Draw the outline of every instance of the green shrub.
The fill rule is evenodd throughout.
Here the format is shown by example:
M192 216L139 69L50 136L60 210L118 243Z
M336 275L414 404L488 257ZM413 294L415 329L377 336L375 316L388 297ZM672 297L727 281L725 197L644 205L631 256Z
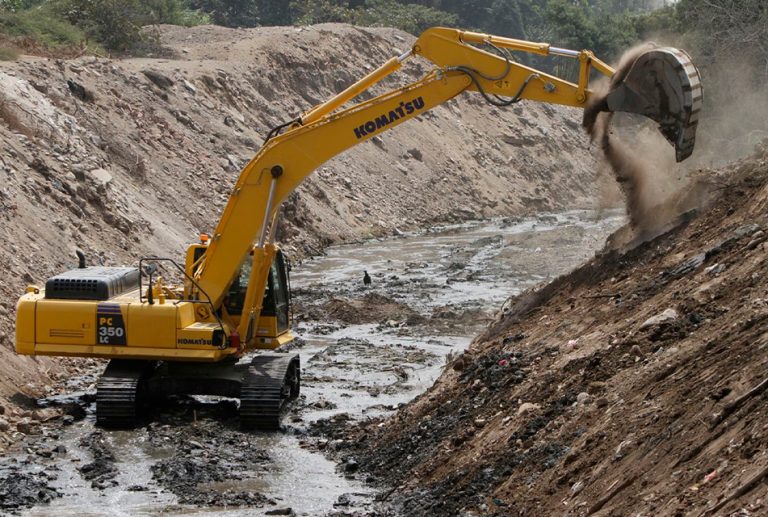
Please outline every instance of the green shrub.
M190 9L195 9L201 12L208 13L211 21L216 24L229 27L253 27L259 24L259 12L257 0L188 0L187 4Z
M184 9L179 15L175 24L183 26L190 27L200 25L206 25L212 23L211 15L201 10L188 9Z
M394 0L367 0L365 5L354 10L353 23L360 25L371 26L394 27L416 35L429 27L438 26L455 26L458 20L458 16L446 12L416 4L401 4Z
M54 47L65 45L79 45L85 38L84 32L66 20L48 3L39 7L14 12L10 11L0 11L0 33L10 37L21 38L29 38L45 46Z
M434 26L455 26L458 19L457 15L426 6L415 4L404 4L395 0L367 0L359 6L352 8L346 7L333 0L309 0L301 2L295 1L292 5L294 21L300 24L313 24L329 22L342 22L365 26L394 27L414 34L418 34L427 28Z
M353 20L353 14L352 10L346 8L335 4L328 0L308 0L301 2L295 1L292 5L294 12L294 23L301 25L312 25L320 23L328 23L332 22L339 23L351 23Z

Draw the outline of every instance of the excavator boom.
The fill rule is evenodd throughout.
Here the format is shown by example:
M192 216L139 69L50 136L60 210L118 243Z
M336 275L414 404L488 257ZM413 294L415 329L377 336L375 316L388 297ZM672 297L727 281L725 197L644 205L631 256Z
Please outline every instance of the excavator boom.
M684 53L667 51L640 55L629 73L615 79L611 86L610 108L603 97L589 88L593 69L609 79L615 76L615 70L586 50L577 51L495 36L446 28L433 28L424 32L409 51L390 60L334 97L308 111L291 123L283 134L273 135L243 171L216 230L205 260L196 273L200 285L211 297L216 306L254 241L259 249L267 239L269 227L281 202L311 172L336 154L450 99L464 91L476 91L492 104L503 106L526 100L584 108L590 115L596 109L639 113L660 122L662 134L675 145L678 159L688 156L692 150L701 95L698 72ZM439 67L411 85L345 109L340 108L381 80L400 69L405 60L417 56L427 59ZM578 82L574 83L512 61L510 51L560 56L577 60L579 64ZM258 289L247 297L258 304L263 291ZM263 207L263 218L253 218L253 207ZM239 332L245 336L247 323L241 319ZM273 174L276 165L280 172L279 181ZM664 81L653 78L662 74Z

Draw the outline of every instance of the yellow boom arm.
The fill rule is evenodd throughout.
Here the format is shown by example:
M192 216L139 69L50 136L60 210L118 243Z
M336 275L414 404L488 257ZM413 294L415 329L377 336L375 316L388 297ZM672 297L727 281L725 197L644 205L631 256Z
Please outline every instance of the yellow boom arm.
M284 133L270 139L242 171L205 255L195 273L196 282L218 308L245 257L251 252L253 257L252 275L246 295L239 333L245 337L250 322L258 316L266 284L267 271L274 255L274 247L270 245L271 226L281 202L310 174L323 163L343 151L407 120L414 118L467 90L481 91L488 95L499 95L572 106L584 105L589 96L587 82L591 65L608 76L614 71L586 51L578 52L554 48L546 45L444 28L433 28L422 34L409 52L392 59L333 98L309 110ZM507 58L480 49L470 44L490 44L500 48L543 54L563 54L580 60L581 71L579 84L574 84L511 61ZM423 56L439 66L418 81L370 100L336 112L344 104L399 69L402 62L412 56Z

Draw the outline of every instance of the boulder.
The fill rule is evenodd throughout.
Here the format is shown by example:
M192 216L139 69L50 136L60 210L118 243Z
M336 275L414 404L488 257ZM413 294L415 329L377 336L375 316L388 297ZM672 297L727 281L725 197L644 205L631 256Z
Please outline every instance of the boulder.
M539 404L531 403L525 402L527 403L522 403L518 409L517 414L522 415L541 409Z
M106 186L112 182L113 178L111 174L106 170L102 168L91 169L87 174L87 178L89 179L98 186Z
M150 81L161 89L165 89L169 88L174 85L174 81L165 75L159 72L152 70L145 70L141 72L150 80Z
M669 308L662 312L648 319L640 326L640 330L668 323L676 320L680 317L678 313L675 309Z
M36 422L31 421L25 418L16 424L17 431L23 434L29 435L36 434L40 434L40 430Z

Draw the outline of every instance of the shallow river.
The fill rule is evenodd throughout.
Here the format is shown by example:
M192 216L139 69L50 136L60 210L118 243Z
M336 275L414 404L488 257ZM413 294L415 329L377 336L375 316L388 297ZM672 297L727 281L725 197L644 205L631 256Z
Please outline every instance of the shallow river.
M440 373L448 355L463 351L509 296L566 272L595 254L608 234L625 222L620 213L570 212L521 220L502 220L447 227L421 234L330 248L326 255L295 266L291 275L295 296L299 345L303 369L302 398L286 417L284 433L249 435L247 451L264 451L261 460L222 456L238 479L206 481L205 490L224 493L259 493L272 500L260 509L247 506L201 506L180 501L180 494L155 480L151 466L172 457L198 454L219 456L222 451L196 442L204 439L178 431L185 424L159 423L133 431L104 431L101 438L115 457L115 481L97 488L77 470L92 459L93 407L81 398L89 416L69 427L49 427L41 443L63 444L67 452L46 458L22 448L0 460L0 475L11 461L30 471L44 471L62 496L22 512L26 515L264 515L266 511L291 507L297 515L322 515L367 507L375 494L357 473L346 474L318 450L317 426L344 413L351 421L389 412L426 390ZM400 309L371 321L365 318L337 321L324 317L330 308L350 303L375 311L384 301ZM200 426L211 436L240 441L231 415ZM209 418L214 403L198 398L193 420ZM81 391L92 391L94 377L79 380ZM361 281L365 270L373 277L368 288ZM185 435L177 445L173 433Z

